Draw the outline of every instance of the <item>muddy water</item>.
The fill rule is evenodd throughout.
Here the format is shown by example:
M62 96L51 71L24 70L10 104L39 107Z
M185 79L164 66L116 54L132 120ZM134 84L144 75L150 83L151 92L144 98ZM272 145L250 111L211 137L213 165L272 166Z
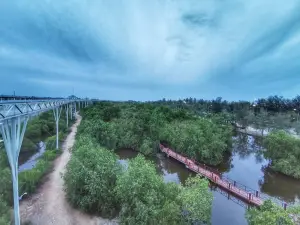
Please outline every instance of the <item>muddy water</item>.
M245 134L239 134L233 138L234 140L233 151L232 155L225 160L218 168L219 170L223 172L223 176L226 176L251 188L259 191L271 197L277 198L292 204L293 203L297 202L300 195L300 180L296 180L280 174L272 172L264 168L268 163L259 152L261 148L261 140ZM212 225L248 225L245 216L246 209L231 199L235 198L226 194L222 194L215 190L212 190L214 198L212 209ZM163 154L159 153L154 157L148 158L156 163L158 172L162 174L166 182L172 181L178 183L184 183L188 176L193 176L196 174L184 168L185 166L170 158L165 157ZM126 163L126 159L134 158L137 154L137 152L127 149L123 149L118 151L117 151L122 163Z

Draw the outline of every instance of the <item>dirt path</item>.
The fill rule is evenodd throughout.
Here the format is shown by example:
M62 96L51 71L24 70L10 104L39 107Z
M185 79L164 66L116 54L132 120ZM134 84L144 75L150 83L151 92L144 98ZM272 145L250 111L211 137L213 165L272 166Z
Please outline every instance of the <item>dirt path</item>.
M81 116L78 115L76 123L71 127L71 133L67 137L63 145L63 152L61 156L55 160L53 172L50 173L46 182L42 185L38 191L39 192L28 199L21 202L20 207L21 221L30 221L34 225L53 225L51 224L60 225L110 225L117 224L116 221L111 221L96 217L93 217L82 213L72 208L66 201L63 183L62 175L69 160L71 153L71 149L74 144L77 127L81 121Z

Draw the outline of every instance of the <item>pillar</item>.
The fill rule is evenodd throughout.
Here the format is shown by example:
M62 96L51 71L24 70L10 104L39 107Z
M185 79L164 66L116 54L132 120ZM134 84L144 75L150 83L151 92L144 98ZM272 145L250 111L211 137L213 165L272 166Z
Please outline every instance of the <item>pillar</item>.
M69 127L69 105L67 104L65 105L66 115L66 123L68 129Z
M73 105L71 104L69 105L70 111L70 117L72 121L73 119Z
M28 117L15 117L17 118L12 118L8 120L3 121L0 125L1 127L1 131L7 155L11 169L12 175L13 188L14 210L14 219L15 225L20 225L19 204L19 200L18 177L18 160L21 147L28 120Z
M53 109L54 116L56 124L56 149L60 148L59 147L59 121L61 113L62 107L60 107L58 106L57 108Z

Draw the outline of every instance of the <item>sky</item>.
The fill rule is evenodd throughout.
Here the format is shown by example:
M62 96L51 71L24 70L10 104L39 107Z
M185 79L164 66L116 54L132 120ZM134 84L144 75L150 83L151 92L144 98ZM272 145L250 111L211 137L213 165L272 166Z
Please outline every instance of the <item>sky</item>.
M100 0L1 0L0 5L0 75L1 81L0 94L32 95L58 97L66 97L74 93L76 96L114 100L137 100L176 99L188 97L211 99L220 96L228 100L250 100L275 94L293 98L300 93L300 0L253 0L249 1L241 0Z

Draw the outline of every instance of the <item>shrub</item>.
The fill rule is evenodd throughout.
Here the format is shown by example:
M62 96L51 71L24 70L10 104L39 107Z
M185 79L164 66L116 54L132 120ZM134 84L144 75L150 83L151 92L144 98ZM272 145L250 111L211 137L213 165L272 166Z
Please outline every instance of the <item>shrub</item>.
M86 137L83 142L81 137L78 144L77 142L70 161L67 166L67 170L64 177L68 200L75 206L80 208L85 211L98 213L102 216L112 218L117 214L119 205L114 189L117 175L120 171L120 166L117 162L117 156L113 153L103 148L97 147L89 140L88 142ZM79 145L81 143L84 145Z
M253 208L247 211L246 216L249 225L273 225L277 224L292 225L294 224L289 216L289 215L288 211L285 211L282 207L278 206L271 202L271 200L268 200L264 202L264 203L260 208L260 209Z
M19 173L19 192L22 193L27 192L28 194L33 193L36 189L37 185L41 180L42 176L49 170L51 164L50 163L50 162L43 159L39 159L41 160L38 160L36 167L30 170L22 171L24 172Z
M292 176L296 178L300 178L300 166L299 162L300 158L300 140L290 135L283 131L276 131L271 133L265 138L264 143L265 148L266 146L266 150L264 153L265 158L271 160L271 168L279 172Z
M194 158L202 162L213 165L219 164L222 161L224 153L228 150L228 139L231 138L231 128L225 129L219 126L213 122L207 119L202 118L197 120L189 121L176 121L172 123L166 125L161 129L160 138L162 140L164 140L171 144L171 147L177 151L185 154L191 158Z
M0 225L9 225L11 224L10 217L10 207L8 206L4 197L1 193L0 196Z

